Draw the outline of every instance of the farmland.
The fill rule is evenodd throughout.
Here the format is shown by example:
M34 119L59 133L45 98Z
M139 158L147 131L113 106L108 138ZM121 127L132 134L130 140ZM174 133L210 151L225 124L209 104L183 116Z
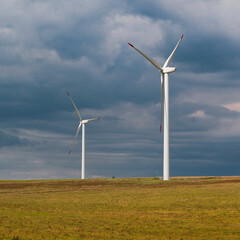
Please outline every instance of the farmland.
M154 178L108 179L70 180L12 181L0 181L0 239L12 240L35 239L97 239L170 239L174 240L197 239L240 239L240 177L206 177L204 178L174 178L170 181L164 182Z

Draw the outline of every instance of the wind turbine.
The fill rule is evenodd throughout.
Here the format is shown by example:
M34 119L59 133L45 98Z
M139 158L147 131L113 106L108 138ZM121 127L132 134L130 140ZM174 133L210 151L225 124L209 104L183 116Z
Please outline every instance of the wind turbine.
M101 118L96 118L84 120L82 120L82 118L78 110L71 97L69 93L67 92L68 95L75 109L77 115L79 119L79 125L77 129L77 130L73 143L69 152L69 156L71 152L73 147L74 146L78 135L81 127L82 125L82 170L81 179L85 179L85 124L86 124L92 121L98 120Z
M163 180L169 180L169 78L169 74L176 71L176 67L169 67L169 65L181 41L183 37L183 34L172 52L162 67L153 59L142 52L131 44L129 42L128 44L137 51L141 54L157 68L161 73L161 112L160 133L162 129L162 118L163 104L164 106L164 139L163 143L164 147L163 152Z

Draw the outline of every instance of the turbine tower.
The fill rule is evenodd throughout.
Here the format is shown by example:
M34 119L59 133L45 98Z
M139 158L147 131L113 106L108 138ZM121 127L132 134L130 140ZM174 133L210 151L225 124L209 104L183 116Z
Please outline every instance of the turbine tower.
M163 180L169 180L169 78L169 74L176 71L176 67L169 67L171 61L183 37L183 34L172 52L162 67L153 59L151 58L129 43L128 44L142 55L156 67L161 73L161 112L160 129L160 133L162 129L162 119L163 105L164 107L164 137L163 146L164 144L163 151Z
M71 152L73 147L74 146L78 135L81 127L82 125L82 170L81 179L85 179L85 124L86 124L92 121L98 120L101 118L96 118L92 119L82 120L82 118L78 110L71 97L69 93L67 92L68 95L75 109L77 115L79 119L79 125L77 129L77 130L73 143L69 152L69 156Z

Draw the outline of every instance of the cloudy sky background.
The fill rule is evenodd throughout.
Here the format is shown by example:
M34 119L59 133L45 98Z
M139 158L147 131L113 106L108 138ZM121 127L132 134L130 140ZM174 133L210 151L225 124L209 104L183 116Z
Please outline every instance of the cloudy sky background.
M171 65L178 68L176 73L170 75L170 176L183 176L240 175L240 49L239 45L240 35L239 0L214 0L210 1L174 0L169 1L155 0L148 1L72 0L14 0L10 1L0 0L0 175L0 179L36 179L81 178L81 132L71 155L67 156L79 121L65 91L69 91L83 118L100 117L101 120L86 125L86 174L88 178L103 177L146 177L162 175L162 153L163 135L159 133L160 117L160 73L138 53L128 46L130 42L162 64L174 48L183 32L185 36L175 55Z

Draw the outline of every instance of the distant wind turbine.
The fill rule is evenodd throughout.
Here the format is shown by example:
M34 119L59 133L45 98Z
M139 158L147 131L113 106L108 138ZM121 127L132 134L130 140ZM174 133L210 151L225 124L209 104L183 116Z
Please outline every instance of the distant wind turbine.
M181 41L183 37L183 34L172 52L162 67L153 59L151 58L129 43L128 44L141 54L157 68L161 73L161 114L160 131L161 133L162 127L162 120L163 104L164 106L164 140L163 145L164 143L163 156L163 180L169 180L169 78L168 74L176 71L176 67L169 67L169 65Z
M82 118L78 110L71 97L69 93L67 92L68 95L74 107L76 112L79 119L79 125L77 129L77 130L73 143L69 152L69 156L71 152L73 147L74 146L78 135L81 127L82 125L82 170L81 168L82 172L81 177L83 179L85 179L85 124L86 124L92 121L98 120L101 118L96 118L84 120L82 120Z

